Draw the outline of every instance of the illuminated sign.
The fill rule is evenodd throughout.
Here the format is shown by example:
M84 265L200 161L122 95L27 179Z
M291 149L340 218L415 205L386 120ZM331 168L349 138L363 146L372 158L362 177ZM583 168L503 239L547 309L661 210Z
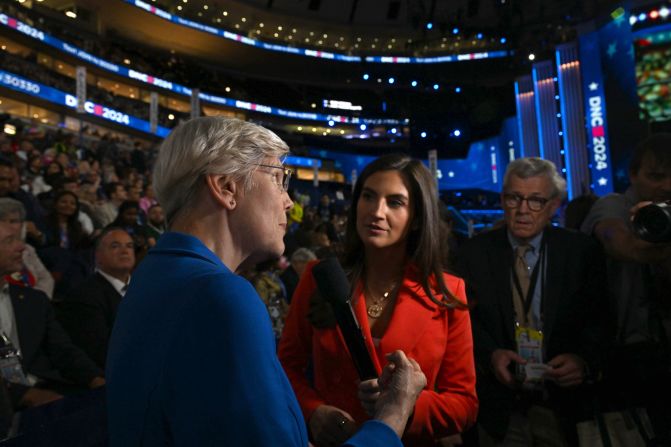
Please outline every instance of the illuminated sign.
M77 108L77 97L48 86L40 84L12 73L0 70L0 86L2 86L55 104L72 108ZM97 103L86 101L84 105L84 109L85 113L92 115L138 130L148 133L152 133L150 123L146 121ZM165 137L170 133L170 129L158 125L155 134L161 137Z
M273 43L268 43L250 38L245 36L186 19L166 12L141 0L124 0L128 3L171 22L238 42L271 51L282 52L305 56L345 62L362 62L362 57L324 51L292 47ZM496 51L492 52L486 52L430 57L406 57L372 56L364 58L367 62L382 63L423 63L428 64L505 57L510 56L513 52L505 51Z
M190 88L147 74L123 67L96 57L79 48L69 44L40 31L4 14L0 14L0 23L37 39L55 48L110 72L173 92L185 96L191 97L192 92ZM408 124L408 119L403 120L334 116L314 113L310 112L294 111L248 102L218 96L200 92L199 99L216 104L256 112L297 119L327 122L333 120L339 123L352 124L364 123L373 124L382 122L393 125Z
M608 137L608 132L605 93L602 83L603 77L600 58L594 56L589 44L597 37L585 34L581 39L581 51L580 58L585 106L588 148L589 152L589 165L591 177L591 188L596 195L601 196L611 193L614 189Z
M332 100L324 99L323 102L323 106L326 108L330 108L342 110L358 111L362 111L362 106L358 105L353 105L351 102L347 101Z

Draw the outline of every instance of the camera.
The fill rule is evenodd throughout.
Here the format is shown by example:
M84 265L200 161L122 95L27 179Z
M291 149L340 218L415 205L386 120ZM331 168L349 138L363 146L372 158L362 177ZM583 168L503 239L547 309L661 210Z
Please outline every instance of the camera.
M671 242L671 200L668 201L650 204L639 209L634 216L633 221L633 226L635 231L641 239L649 242L658 243L666 243Z

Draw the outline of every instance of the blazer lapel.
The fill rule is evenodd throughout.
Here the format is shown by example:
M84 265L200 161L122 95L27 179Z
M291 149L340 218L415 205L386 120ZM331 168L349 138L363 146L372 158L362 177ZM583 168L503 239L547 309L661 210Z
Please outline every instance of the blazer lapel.
M497 232L488 251L488 256L489 270L491 274L492 287L497 288L498 304L506 333L511 342L515 341L514 330L515 322L511 280L512 264L512 249L507 237L507 229L504 227L498 230L494 230Z
M378 355L383 359L384 353L392 351L386 346L392 346L396 349L402 349L406 352L412 351L429 325L427 324L436 314L437 305L429 299L413 271L410 265L405 271L404 280L400 288L392 317L378 348Z
M366 346L379 375L382 370L382 366L379 361L376 348L373 341L367 315L365 299L361 282L359 282L354 291L352 297L352 307L356 318L359 324L362 333L365 338ZM338 329L338 333L342 346L348 347L339 328Z
M547 241L545 257L547 261L545 281L543 283L542 297L543 327L545 342L550 339L556 318L558 307L560 303L562 290L561 283L566 280L562 274L565 270L567 252L561 248L561 243L557 239L557 233L551 228L547 228L545 235Z
M10 295L14 312L15 322L21 350L22 356L28 364L35 353L39 344L39 338L42 334L41 330L35 331L31 316L30 308L30 304L26 298L23 288L15 286L10 286Z

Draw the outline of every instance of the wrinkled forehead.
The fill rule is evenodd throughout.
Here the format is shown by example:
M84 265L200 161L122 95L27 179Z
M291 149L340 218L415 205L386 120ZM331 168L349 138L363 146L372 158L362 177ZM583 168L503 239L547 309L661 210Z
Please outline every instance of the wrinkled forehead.
M119 243L125 244L132 241L131 236L126 232L122 230L113 230L106 234L103 238L100 245L103 246L108 246L116 242Z

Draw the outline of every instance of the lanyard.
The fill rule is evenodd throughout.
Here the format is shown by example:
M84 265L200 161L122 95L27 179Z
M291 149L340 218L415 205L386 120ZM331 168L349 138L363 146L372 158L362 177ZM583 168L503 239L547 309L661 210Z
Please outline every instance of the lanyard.
M539 273L542 263L544 266L545 254L545 239L544 235L541 241L541 246L538 259L530 277L529 287L527 291L526 297L525 297L513 264L512 274L513 282L520 298L523 300L524 316L528 315L533 300ZM542 302L543 287L541 287L541 304ZM518 260L514 259L514 264Z

